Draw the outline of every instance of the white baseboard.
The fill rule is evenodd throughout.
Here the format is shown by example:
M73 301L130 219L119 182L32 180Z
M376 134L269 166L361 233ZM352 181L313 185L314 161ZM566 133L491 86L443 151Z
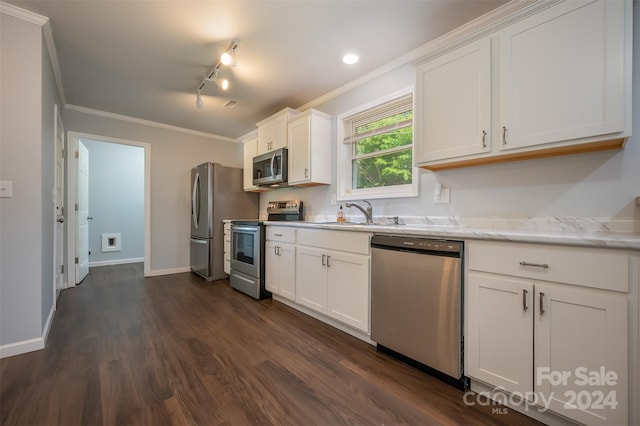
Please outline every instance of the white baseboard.
M106 266L126 264L136 263L140 263L144 262L144 258L143 257L141 258L137 258L121 259L113 260L99 261L89 262L89 267Z
M187 267L173 268L169 269L157 270L152 270L147 276L151 277L154 276L158 276L174 274L188 272L190 272L192 267L188 266Z
M0 346L0 359L34 351L44 349L52 323L55 312L54 306L53 304L44 327L42 337L9 344Z

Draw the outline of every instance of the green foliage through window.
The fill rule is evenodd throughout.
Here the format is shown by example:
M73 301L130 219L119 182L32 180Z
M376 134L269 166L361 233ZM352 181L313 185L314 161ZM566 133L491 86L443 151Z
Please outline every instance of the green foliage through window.
M407 111L356 127L353 135L356 140L353 144L352 161L352 188L357 189L412 184L412 120L413 116L412 111Z

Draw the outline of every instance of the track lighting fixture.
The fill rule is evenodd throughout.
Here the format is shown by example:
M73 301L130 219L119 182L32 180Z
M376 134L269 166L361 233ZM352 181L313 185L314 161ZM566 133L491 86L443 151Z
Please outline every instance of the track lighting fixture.
M219 73L222 66L236 66L235 58L235 54L239 44L239 40L233 40L225 52L221 55L220 60L210 71L207 75L205 75L197 88L197 92L196 105L198 109L202 108L204 104L202 100L201 93L207 82L215 82L222 90L226 91L230 87L230 83L228 79L219 79Z
M196 105L198 109L202 109L204 105L201 95L200 90L198 90L197 94Z

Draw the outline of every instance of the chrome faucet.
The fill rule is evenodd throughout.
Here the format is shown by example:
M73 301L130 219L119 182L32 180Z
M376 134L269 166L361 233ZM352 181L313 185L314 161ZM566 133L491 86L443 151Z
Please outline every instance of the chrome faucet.
M371 203L365 200L361 200L364 202L368 204L366 210L358 204L348 202L344 204L347 208L354 207L355 207L361 211L365 216L366 224L369 225L373 224L373 211Z

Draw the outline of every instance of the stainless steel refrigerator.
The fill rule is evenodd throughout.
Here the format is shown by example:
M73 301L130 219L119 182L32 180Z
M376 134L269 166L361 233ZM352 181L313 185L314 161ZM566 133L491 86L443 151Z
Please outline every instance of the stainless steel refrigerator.
M191 226L190 253L191 271L209 280L225 278L224 268L224 238L223 219L257 219L259 212L259 194L243 192L243 171L239 168L226 167L216 163L207 162L199 165L191 169Z

